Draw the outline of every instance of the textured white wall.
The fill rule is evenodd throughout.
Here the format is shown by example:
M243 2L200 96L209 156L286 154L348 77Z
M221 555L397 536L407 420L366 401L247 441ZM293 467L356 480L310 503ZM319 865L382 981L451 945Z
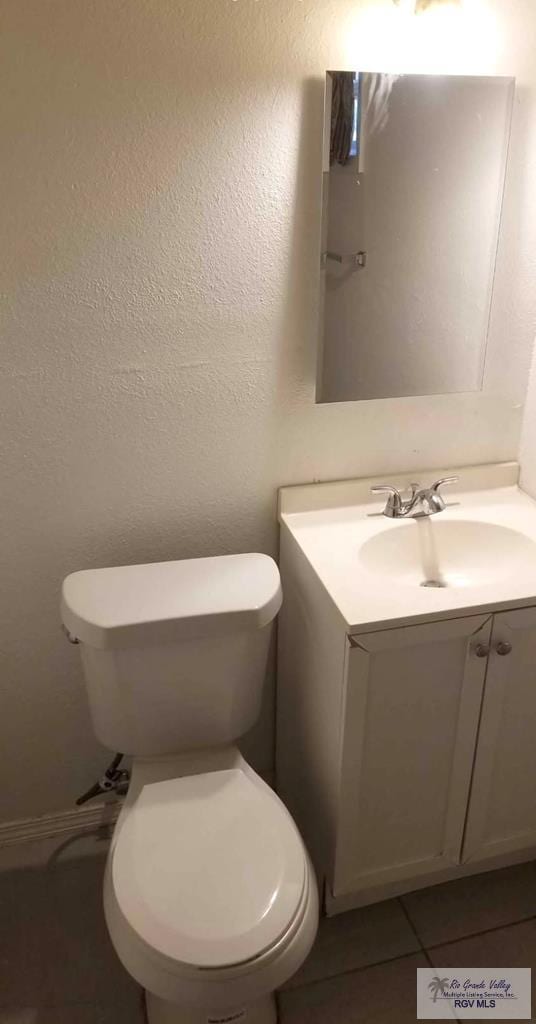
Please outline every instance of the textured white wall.
M325 67L393 67L395 35L398 70L429 70L433 52L421 19L404 33L385 29L398 14L390 0L105 0L3 0L0 16L0 184L2 339L0 398L2 449L0 640L2 739L0 746L0 821L67 807L103 766L104 755L92 738L76 648L67 647L59 632L58 595L61 578L71 570L91 566L253 549L276 550L275 499L278 484L431 465L504 459L516 455L519 429L519 360L510 359L512 324L516 348L525 353L532 330L535 174L532 110L536 17L532 0L493 0L498 31L484 39L479 23L434 59L437 71L518 74L521 88L504 245L510 267L498 283L505 355L493 394L414 399L314 407L315 311L323 83ZM261 768L271 760L270 709L249 748Z

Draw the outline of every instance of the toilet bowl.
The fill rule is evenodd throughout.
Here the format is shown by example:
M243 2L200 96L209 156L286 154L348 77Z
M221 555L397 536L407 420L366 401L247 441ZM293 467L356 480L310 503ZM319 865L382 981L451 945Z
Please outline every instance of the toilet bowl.
M259 712L272 623L282 600L276 564L265 555L241 555L79 572L67 578L63 587L62 614L65 627L79 639L95 730L109 747L133 754L131 783L110 846L104 881L104 909L111 940L126 970L145 988L148 1024L272 1024L276 1019L275 991L300 967L315 939L318 917L318 894L313 869L297 828L281 800L244 759L233 741L252 725Z
M148 999L149 1021L171 1023L243 1020L244 1024L268 1024L275 1019L273 991L292 975L308 953L316 933L318 913L317 889L310 862L294 822L277 796L250 767L233 747L178 761L135 761L129 798L116 828L106 868L104 892L105 915L113 944L126 969L151 994Z

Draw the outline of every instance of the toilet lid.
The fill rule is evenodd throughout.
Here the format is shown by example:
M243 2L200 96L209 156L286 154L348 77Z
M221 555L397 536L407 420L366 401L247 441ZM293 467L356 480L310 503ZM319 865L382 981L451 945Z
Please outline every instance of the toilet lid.
M238 768L179 778L144 786L119 833L112 864L113 885L120 910L139 937L163 955L181 963L207 968L230 966L251 959L274 945L289 927L297 913L306 880L306 862L301 838L288 812L274 794Z

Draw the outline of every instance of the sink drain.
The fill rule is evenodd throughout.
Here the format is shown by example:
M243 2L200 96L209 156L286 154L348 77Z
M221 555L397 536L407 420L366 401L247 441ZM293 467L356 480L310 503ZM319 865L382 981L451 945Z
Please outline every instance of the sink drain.
M445 588L448 586L447 583L441 580L432 579L430 580L426 580L421 582L420 586L427 588Z

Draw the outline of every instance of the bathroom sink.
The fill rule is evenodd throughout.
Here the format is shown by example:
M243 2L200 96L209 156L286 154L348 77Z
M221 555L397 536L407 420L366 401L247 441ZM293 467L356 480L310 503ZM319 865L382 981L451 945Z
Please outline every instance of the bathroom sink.
M371 488L386 481L381 477L288 487L280 491L281 542L290 558L293 551L299 573L299 558L306 558L350 633L421 622L463 614L491 612L497 608L531 606L536 605L536 502L518 486L519 467L515 462L483 466L429 470L418 473L389 474L389 481L406 493L413 479L425 486L443 476L459 476L459 482L443 494L448 506L434 515L417 519L392 519L384 516L385 494L371 495Z
M517 530L494 523L456 519L444 521L439 514L432 517L399 521L364 542L359 549L359 561L368 572L378 574L400 585L443 588L481 586L524 571L530 562L536 568L536 543Z

